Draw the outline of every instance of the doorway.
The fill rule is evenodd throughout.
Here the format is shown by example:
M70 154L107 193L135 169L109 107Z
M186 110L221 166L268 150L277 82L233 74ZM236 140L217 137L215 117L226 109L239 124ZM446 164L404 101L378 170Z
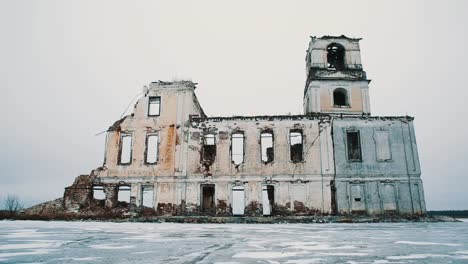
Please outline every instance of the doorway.
M272 185L264 185L262 189L262 199L263 215L271 215L273 214L274 204L274 186Z
M211 184L209 185L202 185L201 188L201 199L202 211L205 212L210 213L214 213L215 211L215 197L214 199L215 191L215 186Z

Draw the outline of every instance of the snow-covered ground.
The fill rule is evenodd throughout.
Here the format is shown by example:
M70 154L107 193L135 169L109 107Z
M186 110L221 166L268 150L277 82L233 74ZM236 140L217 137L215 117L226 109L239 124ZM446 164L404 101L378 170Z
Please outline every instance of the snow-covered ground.
M275 224L271 225L255 224L173 224L139 223L66 222L16 221L0 221L0 263L225 263L295 263L299 264L316 263L468 263L468 221L460 223L349 224Z

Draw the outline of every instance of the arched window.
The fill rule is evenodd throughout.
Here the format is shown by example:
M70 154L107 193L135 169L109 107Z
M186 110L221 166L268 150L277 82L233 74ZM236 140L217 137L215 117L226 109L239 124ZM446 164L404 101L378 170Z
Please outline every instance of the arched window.
M345 57L345 50L343 46L337 43L331 43L327 48L327 65L329 69L339 70L343 70L345 67L344 59Z
M349 106L348 103L348 95L346 89L342 88L338 88L333 91L333 102L334 106L342 107L343 106Z

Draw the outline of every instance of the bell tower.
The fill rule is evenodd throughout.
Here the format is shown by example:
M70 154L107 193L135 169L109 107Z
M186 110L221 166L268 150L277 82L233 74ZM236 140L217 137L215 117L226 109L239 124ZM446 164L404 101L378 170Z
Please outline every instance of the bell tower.
M360 53L359 42L362 39L350 38L343 36L335 36L311 37L306 56L306 72L307 76L304 94L304 114L317 113L359 115L365 114L370 115L369 93L368 92L370 80L368 80L362 66Z

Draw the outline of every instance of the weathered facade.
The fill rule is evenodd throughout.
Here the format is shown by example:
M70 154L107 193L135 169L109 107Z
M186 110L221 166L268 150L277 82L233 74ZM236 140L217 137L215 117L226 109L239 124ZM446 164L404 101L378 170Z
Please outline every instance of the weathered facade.
M124 199L132 210L153 208L158 215L281 215L348 214L360 213L371 214L397 213L404 214L425 214L424 196L412 117L375 117L370 115L369 82L362 66L358 39L325 36L320 38L312 37L306 56L307 79L304 94L304 115L220 117L207 117L198 102L195 92L195 83L189 81L155 82L144 88L144 94L135 105L133 113L114 123L107 132L104 164L87 176L82 176L65 190L64 203L67 208L78 210L99 198L105 199L103 205L111 209ZM103 197L98 197L97 192L103 192Z

